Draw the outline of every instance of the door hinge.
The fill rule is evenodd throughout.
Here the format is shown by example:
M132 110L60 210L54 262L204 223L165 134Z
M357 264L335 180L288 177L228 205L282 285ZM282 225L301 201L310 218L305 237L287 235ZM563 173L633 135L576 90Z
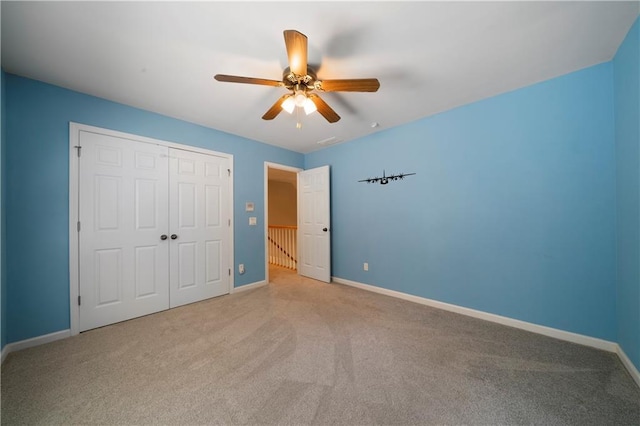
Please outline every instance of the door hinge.
M81 304L81 297L79 294L78 299L78 306L82 305Z
M81 230L81 223L79 220L77 223L77 232L80 232Z
M77 157L81 157L81 148L83 147L79 146L75 146L73 147L77 149Z
M231 270L229 267L228 274L230 277L231 275Z
M231 170L230 169L226 169L228 170L228 175L230 178L231 172Z
M232 220L228 219L228 226L231 226L231 221Z

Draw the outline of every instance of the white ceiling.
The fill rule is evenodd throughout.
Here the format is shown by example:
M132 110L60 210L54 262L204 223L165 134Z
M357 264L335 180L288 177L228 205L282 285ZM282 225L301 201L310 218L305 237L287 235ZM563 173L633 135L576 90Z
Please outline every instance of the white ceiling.
M610 60L639 13L640 2L194 2L2 2L2 66L6 71L304 153L323 148L316 142L333 137L339 142L347 141L462 105ZM297 29L309 38L309 63L317 65L319 79L377 77L382 85L378 93L325 93L321 95L343 119L331 125L316 113L302 118L303 129L296 129L296 117L283 112L271 122L260 118L284 92L285 88L216 82L212 77L218 73L280 80L287 61L283 35L284 29Z

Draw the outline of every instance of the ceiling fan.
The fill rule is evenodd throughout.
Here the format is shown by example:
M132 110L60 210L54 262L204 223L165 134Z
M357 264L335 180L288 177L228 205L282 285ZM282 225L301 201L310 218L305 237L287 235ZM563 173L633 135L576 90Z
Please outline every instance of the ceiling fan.
M356 79L346 79L318 80L315 70L307 64L307 36L295 30L284 30L284 38L288 56L289 66L283 72L282 80L275 80L219 74L214 77L217 81L284 87L292 92L284 95L274 103L268 111L261 117L265 120L273 120L283 109L291 114L296 107L303 108L307 115L317 110L328 122L334 123L340 120L340 116L323 100L313 91L326 92L376 92L381 85L376 78Z

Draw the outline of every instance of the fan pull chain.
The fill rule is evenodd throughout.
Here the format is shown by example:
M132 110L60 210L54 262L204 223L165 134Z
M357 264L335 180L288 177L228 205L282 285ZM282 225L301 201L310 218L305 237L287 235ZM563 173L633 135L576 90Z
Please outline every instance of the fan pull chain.
M302 124L300 120L300 107L296 107L296 121L297 119L296 127L297 129L301 129L302 128Z

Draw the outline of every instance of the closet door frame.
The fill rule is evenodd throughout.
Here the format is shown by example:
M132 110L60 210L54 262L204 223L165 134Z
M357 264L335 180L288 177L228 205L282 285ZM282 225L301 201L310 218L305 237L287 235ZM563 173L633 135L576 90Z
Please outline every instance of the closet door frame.
M79 235L78 231L79 215L79 149L80 131L95 133L159 145L228 159L230 171L229 178L229 216L231 220L229 228L229 269L234 270L234 219L233 181L234 171L233 155L196 147L136 135L78 123L70 122L69 127L69 273L70 283L69 287L70 305L70 329L71 335L77 335L79 331L79 306L78 302L79 288ZM229 275L229 289L230 294L234 292L234 274Z

